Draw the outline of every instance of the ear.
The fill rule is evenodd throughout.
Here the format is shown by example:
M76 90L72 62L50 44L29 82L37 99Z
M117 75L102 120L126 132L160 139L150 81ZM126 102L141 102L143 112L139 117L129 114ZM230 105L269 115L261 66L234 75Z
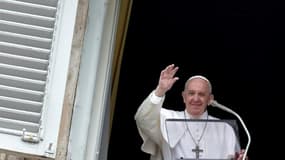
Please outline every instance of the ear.
M184 89L181 93L183 100L184 104L185 102L185 93Z
M212 100L214 100L214 96L215 95L211 94L209 99L208 106L211 104Z

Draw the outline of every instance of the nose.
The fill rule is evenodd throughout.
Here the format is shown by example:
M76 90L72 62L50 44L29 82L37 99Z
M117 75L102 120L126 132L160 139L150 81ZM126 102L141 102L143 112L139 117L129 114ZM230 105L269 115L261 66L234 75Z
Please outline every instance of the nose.
M195 101L199 100L199 98L198 94L194 94L193 97L194 101Z

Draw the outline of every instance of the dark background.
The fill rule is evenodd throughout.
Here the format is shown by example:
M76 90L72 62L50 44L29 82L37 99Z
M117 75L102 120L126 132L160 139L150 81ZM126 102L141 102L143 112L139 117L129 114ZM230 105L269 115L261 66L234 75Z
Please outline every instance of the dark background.
M174 63L180 67L177 75L180 79L167 94L167 98L165 102L165 107L180 110L184 109L181 94L186 79L195 74L202 74L209 78L213 86L213 92L217 101L233 109L242 117L251 134L252 141L248 153L250 160L270 159L281 159L282 155L282 136L281 132L283 128L281 111L284 106L284 90L283 71L284 65L283 58L285 37L284 30L285 5L281 1L224 0L134 0L123 58L116 105L115 114L109 147L108 160L126 159L145 160L150 156L140 150L142 141L137 131L134 119L135 112L146 96L156 87L160 72L166 65ZM221 111L210 108L211 113L226 118L231 116ZM242 147L245 148L247 140L241 128L241 139Z

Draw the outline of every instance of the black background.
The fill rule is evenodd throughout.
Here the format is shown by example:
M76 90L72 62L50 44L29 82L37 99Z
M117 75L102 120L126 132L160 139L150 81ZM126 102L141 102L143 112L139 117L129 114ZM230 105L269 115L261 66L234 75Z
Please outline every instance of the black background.
M180 79L167 94L167 98L165 102L165 107L180 110L184 109L181 94L186 79L195 74L202 74L209 78L212 83L214 96L217 101L233 109L242 117L251 134L252 141L248 154L251 160L270 159L281 159L282 155L281 147L283 143L281 131L283 128L281 111L284 104L283 58L285 37L284 30L285 5L280 1L222 0L134 0L125 47L120 78L114 119L109 147L108 160L126 159L145 160L150 156L140 150L142 141L137 131L134 119L134 115L140 104L149 93L156 87L160 72L166 66L172 63L180 67L177 75ZM229 116L225 113L210 108L210 112L223 118ZM241 133L242 148L246 147L247 137Z

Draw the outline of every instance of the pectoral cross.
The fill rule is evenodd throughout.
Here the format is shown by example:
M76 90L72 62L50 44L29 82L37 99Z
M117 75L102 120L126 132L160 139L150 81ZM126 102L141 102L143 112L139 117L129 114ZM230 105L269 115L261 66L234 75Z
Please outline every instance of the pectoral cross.
M196 156L196 160L200 159L199 158L200 151L201 152L203 152L203 150L198 147L200 146L196 145L195 149L192 149L192 152L195 152Z

